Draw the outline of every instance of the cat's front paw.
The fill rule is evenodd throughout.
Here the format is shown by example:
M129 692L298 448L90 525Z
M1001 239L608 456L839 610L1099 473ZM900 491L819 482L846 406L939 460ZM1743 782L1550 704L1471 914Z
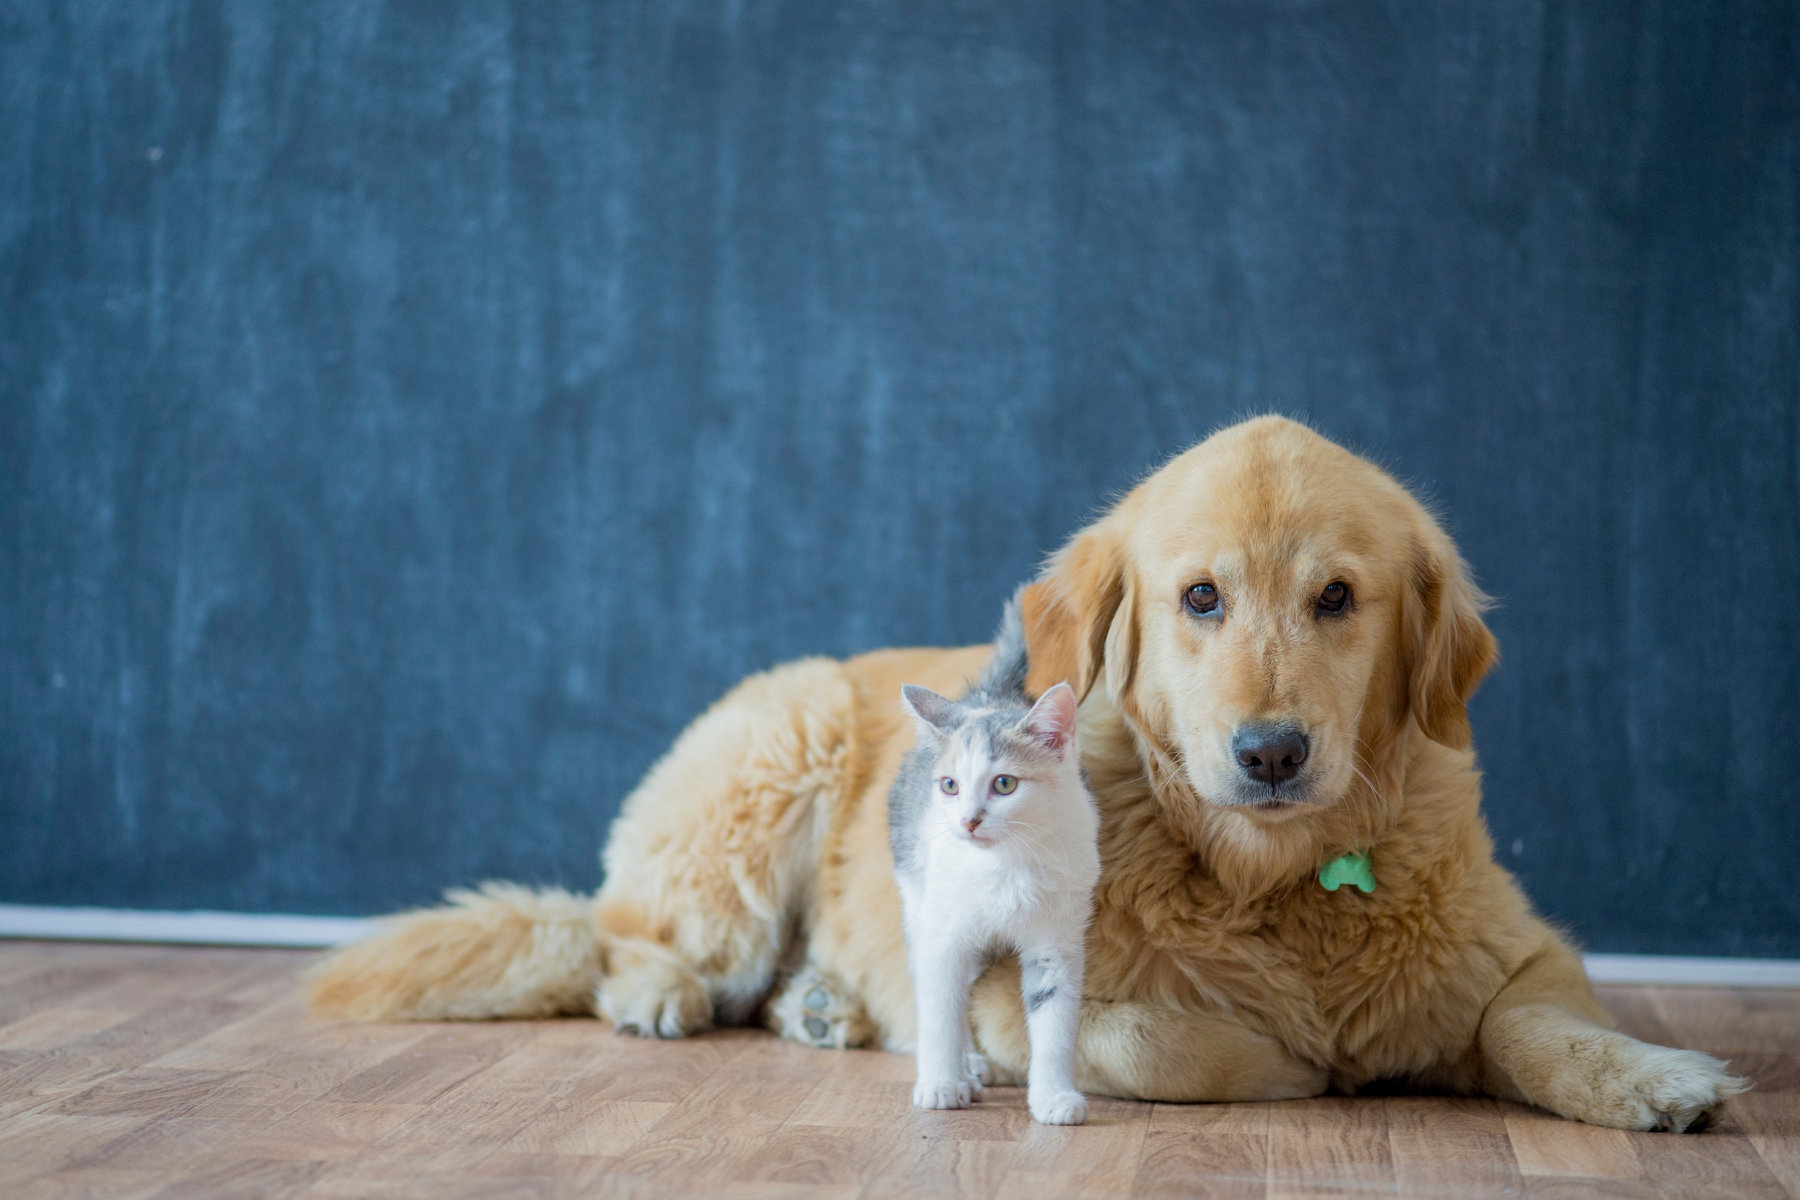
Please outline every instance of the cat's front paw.
M967 1080L959 1079L932 1081L921 1079L915 1085L913 1100L915 1107L935 1110L968 1108L976 1091Z
M1082 1093L1071 1089L1053 1092L1046 1095L1028 1094L1028 1104L1033 1117L1041 1123L1048 1125L1079 1125L1086 1121L1088 1114L1088 1104Z

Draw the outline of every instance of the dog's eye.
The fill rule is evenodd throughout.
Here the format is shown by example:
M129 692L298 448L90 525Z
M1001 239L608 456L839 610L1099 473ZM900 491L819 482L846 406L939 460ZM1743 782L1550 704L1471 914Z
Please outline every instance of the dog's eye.
M994 778L992 786L995 793L1001 795L1009 795L1016 790L1018 783L1017 779L1008 775L999 775Z
M958 792L958 785L955 779L948 777L943 777L940 781L940 787L943 793L947 795L956 795Z
M1217 590L1213 584L1202 582L1190 586L1184 594L1184 604L1194 615L1208 615L1218 610L1219 602Z
M1330 614L1338 614L1344 611L1350 599L1350 593L1347 585L1339 581L1332 581L1322 591L1317 602L1318 611Z

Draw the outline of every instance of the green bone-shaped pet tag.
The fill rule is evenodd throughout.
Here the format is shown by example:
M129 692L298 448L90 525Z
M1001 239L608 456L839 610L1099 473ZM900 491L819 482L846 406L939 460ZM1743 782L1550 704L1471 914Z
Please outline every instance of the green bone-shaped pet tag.
M1335 892L1343 884L1351 884L1365 894L1374 892L1376 886L1369 854L1365 852L1351 852L1325 863L1321 868L1318 877L1320 884L1325 890Z

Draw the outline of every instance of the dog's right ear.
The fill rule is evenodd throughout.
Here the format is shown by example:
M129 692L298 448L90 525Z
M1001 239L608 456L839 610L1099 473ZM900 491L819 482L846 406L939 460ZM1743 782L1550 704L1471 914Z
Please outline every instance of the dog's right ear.
M1126 593L1123 540L1115 518L1108 517L1087 528L1055 555L1039 579L1022 590L1020 605L1029 654L1028 693L1041 695L1060 680L1069 682L1078 700L1086 697L1103 668L1109 631Z

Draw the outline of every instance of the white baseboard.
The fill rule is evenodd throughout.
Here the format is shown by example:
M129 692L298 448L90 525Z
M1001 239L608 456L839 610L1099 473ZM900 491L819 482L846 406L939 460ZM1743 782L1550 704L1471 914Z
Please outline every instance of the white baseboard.
M18 938L274 947L329 947L354 940L378 929L379 921L372 919L201 911L171 912L0 904L0 938Z
M1590 978L1596 984L1645 984L1747 987L1800 987L1800 961L1790 960L1610 954L1587 954L1583 958Z
M380 928L378 919L196 911L178 912L12 905L0 904L0 938L14 938L281 947L330 947L354 940ZM1590 954L1583 957L1590 977L1597 984L1703 985L1739 987L1800 987L1800 960L1782 960L1648 955Z

